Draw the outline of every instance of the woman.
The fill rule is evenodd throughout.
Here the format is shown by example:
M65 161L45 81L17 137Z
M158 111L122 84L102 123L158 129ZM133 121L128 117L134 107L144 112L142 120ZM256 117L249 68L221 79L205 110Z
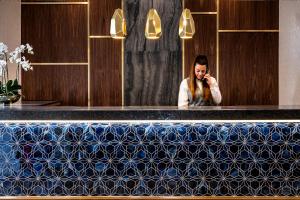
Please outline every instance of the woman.
M178 101L178 107L185 106L205 106L216 105L221 102L221 94L216 79L209 74L208 62L207 57L203 55L200 55L196 57L193 67L191 68L189 78L184 79L181 83L180 86Z

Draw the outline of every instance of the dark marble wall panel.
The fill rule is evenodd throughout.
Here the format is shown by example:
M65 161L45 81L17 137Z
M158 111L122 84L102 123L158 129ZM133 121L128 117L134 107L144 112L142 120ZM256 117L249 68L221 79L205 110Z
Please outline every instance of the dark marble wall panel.
M278 105L278 37L278 33L220 33L220 67L219 82L221 91L223 95L222 105L228 106L235 105Z
M150 105L177 105L179 85L182 77L181 64L182 60L181 45L178 35L178 25L182 7L181 0L172 0L168 1L162 0L125 0L125 10L127 25L128 35L125 42L125 65L124 69L125 89L125 105L129 106ZM146 40L144 33L147 14L150 8L155 8L160 16L162 23L162 35L160 39L156 40Z
M108 38L104 39L91 39L91 63L90 67L91 71L91 106L122 106L122 86L121 49L121 40L115 40Z
M185 77L189 77L190 69L193 65L196 56L200 54L206 55L208 59L210 72L212 76L216 77L216 21L216 15L201 15L197 14L192 16L195 22L195 26L196 32L192 39L185 40L185 48L184 52L185 66Z
M88 99L87 93L88 89L87 86L88 80L87 68L86 64L81 66L33 66L35 70L26 72L22 72L22 90L23 100L28 100L32 101L37 100L56 100L61 101L61 105L76 106L87 106Z
M217 10L217 0L184 0L185 2L185 8L187 8L191 10L193 12L216 12Z
M219 8L220 29L279 29L279 0L224 0L220 0L220 10Z
M87 62L87 5L22 5L21 24L22 22L21 35L22 43L29 43L33 46L35 54L33 56L29 56L31 62L47 63L64 62Z

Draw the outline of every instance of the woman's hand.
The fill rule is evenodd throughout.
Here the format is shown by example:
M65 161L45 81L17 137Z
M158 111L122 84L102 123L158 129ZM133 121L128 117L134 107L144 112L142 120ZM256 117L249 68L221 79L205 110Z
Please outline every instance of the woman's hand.
M206 74L204 77L204 79L206 79L207 83L211 88L212 85L212 83L213 85L215 81L214 77L210 76L210 74Z

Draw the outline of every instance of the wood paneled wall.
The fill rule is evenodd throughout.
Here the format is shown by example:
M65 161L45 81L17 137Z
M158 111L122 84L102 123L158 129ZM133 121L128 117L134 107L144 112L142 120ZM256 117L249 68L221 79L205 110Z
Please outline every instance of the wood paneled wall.
M185 0L184 3L185 8L187 8L191 10L195 24L196 33L192 39L185 40L183 41L184 45L184 78L188 77L191 72L191 68L193 68L194 60L196 56L200 54L202 55L206 55L208 59L209 63L209 70L211 75L215 77L217 76L217 65L216 67L217 56L217 0L208 0L210 1L202 0Z
M122 7L122 0L89 0L90 34L90 69L91 79L90 77L91 85L91 97L90 106L121 106L122 104L122 40L117 40L110 38L110 21L115 9Z
M246 0L248 1L242 0L219 0L219 17L220 23L219 28L222 30L264 30L279 29L279 0Z
M26 100L54 100L59 99L63 105L87 105L88 90L87 75L87 66L85 65L73 66L51 65L39 66L37 64L32 72L22 72L22 88L23 86L22 92Z
M234 0L220 0L219 5L219 17L220 21L219 28L224 31L219 33L219 49L220 55L219 59L220 63L219 68L219 83L223 96L223 105L278 105L279 101L278 70L278 50L279 33L275 31L279 30L279 0L252 1ZM250 30L250 33L244 30Z
M113 40L109 35L110 20L115 8L122 8L122 0L47 0L48 4L41 0L22 0L22 43L29 43L33 45L35 52L34 56L29 57L30 61L34 63L34 71L22 73L23 96L25 100L60 100L63 105L90 106L119 106L124 105L123 99L125 95L123 67L124 63L122 50L124 46L122 40ZM211 74L218 79L223 99L222 105L278 105L278 56L279 0L189 0L184 0L184 7L192 10L196 28L196 33L193 39L183 41L183 77L187 77L196 55L203 54L208 56Z
M191 10L191 12L216 12L217 10L217 0L184 0L185 9L186 8L187 8Z
M185 64L184 67L184 77L188 77L194 62L195 57L200 54L206 55L208 59L209 63L209 68L211 76L216 76L216 41L217 43L216 33L217 29L216 24L216 14L193 14L193 18L195 22L195 26L196 32L193 39L189 39L184 41L185 48L184 51Z
M28 4L24 4L22 7L22 30L21 28L22 43L28 42L33 45L35 53L33 56L29 57L31 62L36 63L87 63L87 5L77 5L73 4L69 5L58 5Z
M21 21L22 25L21 32L21 39L22 43L30 43L34 48L35 55L28 57L33 64L34 71L22 72L22 92L24 100L57 100L61 101L62 105L83 106L88 105L88 56L87 52L88 48L87 11L87 4L54 4L42 4L36 1L30 0L23 0L22 3Z
M122 83L121 56L121 40L114 40L110 38L103 38L101 39L92 39L91 42L91 106L122 106Z
M90 31L91 35L98 35L102 36L106 35L110 35L110 21L115 9L120 8L122 7L121 2L122 4L121 0L89 0L90 8Z
M22 0L22 2L86 2L89 0L46 0L48 1L44 0Z
M245 33L224 33L220 34L220 67L219 72L220 74L219 79L220 89L223 95L223 105L278 105L278 33Z
M212 76L217 77L222 95L222 105L230 106L233 105L278 105L279 96L278 91L278 45L279 35L278 31L279 25L279 0L263 0L259 1L255 0L211 0L207 1L197 0L185 0L185 7L192 10L196 28L196 33L193 39L184 41L185 48L184 57L185 77L187 77L196 55L200 54L204 54L208 56Z
M110 39L109 29L111 16L116 8L121 8L121 0L22 0L22 43L30 43L34 48L35 54L29 57L30 61L34 64L34 71L30 72L22 73L23 99L28 100L58 100L62 102L62 105L81 106L122 106L122 54L122 41Z

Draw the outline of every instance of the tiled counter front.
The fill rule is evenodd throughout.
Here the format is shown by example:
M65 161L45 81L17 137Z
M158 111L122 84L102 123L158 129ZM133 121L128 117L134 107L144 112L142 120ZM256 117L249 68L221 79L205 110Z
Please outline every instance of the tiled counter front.
M143 122L125 123L74 123L68 122L42 123L16 123L0 123L0 196L42 196L46 195L65 196L84 196L88 195L103 196L125 196L129 195L140 196L156 195L163 196L175 195L182 196L194 195L199 196L209 196L213 195L222 196L232 195L243 196L287 196L293 196L300 195L300 127L298 123L278 123L266 122L262 123L242 122L237 123L231 122L176 123L170 122L151 123Z

